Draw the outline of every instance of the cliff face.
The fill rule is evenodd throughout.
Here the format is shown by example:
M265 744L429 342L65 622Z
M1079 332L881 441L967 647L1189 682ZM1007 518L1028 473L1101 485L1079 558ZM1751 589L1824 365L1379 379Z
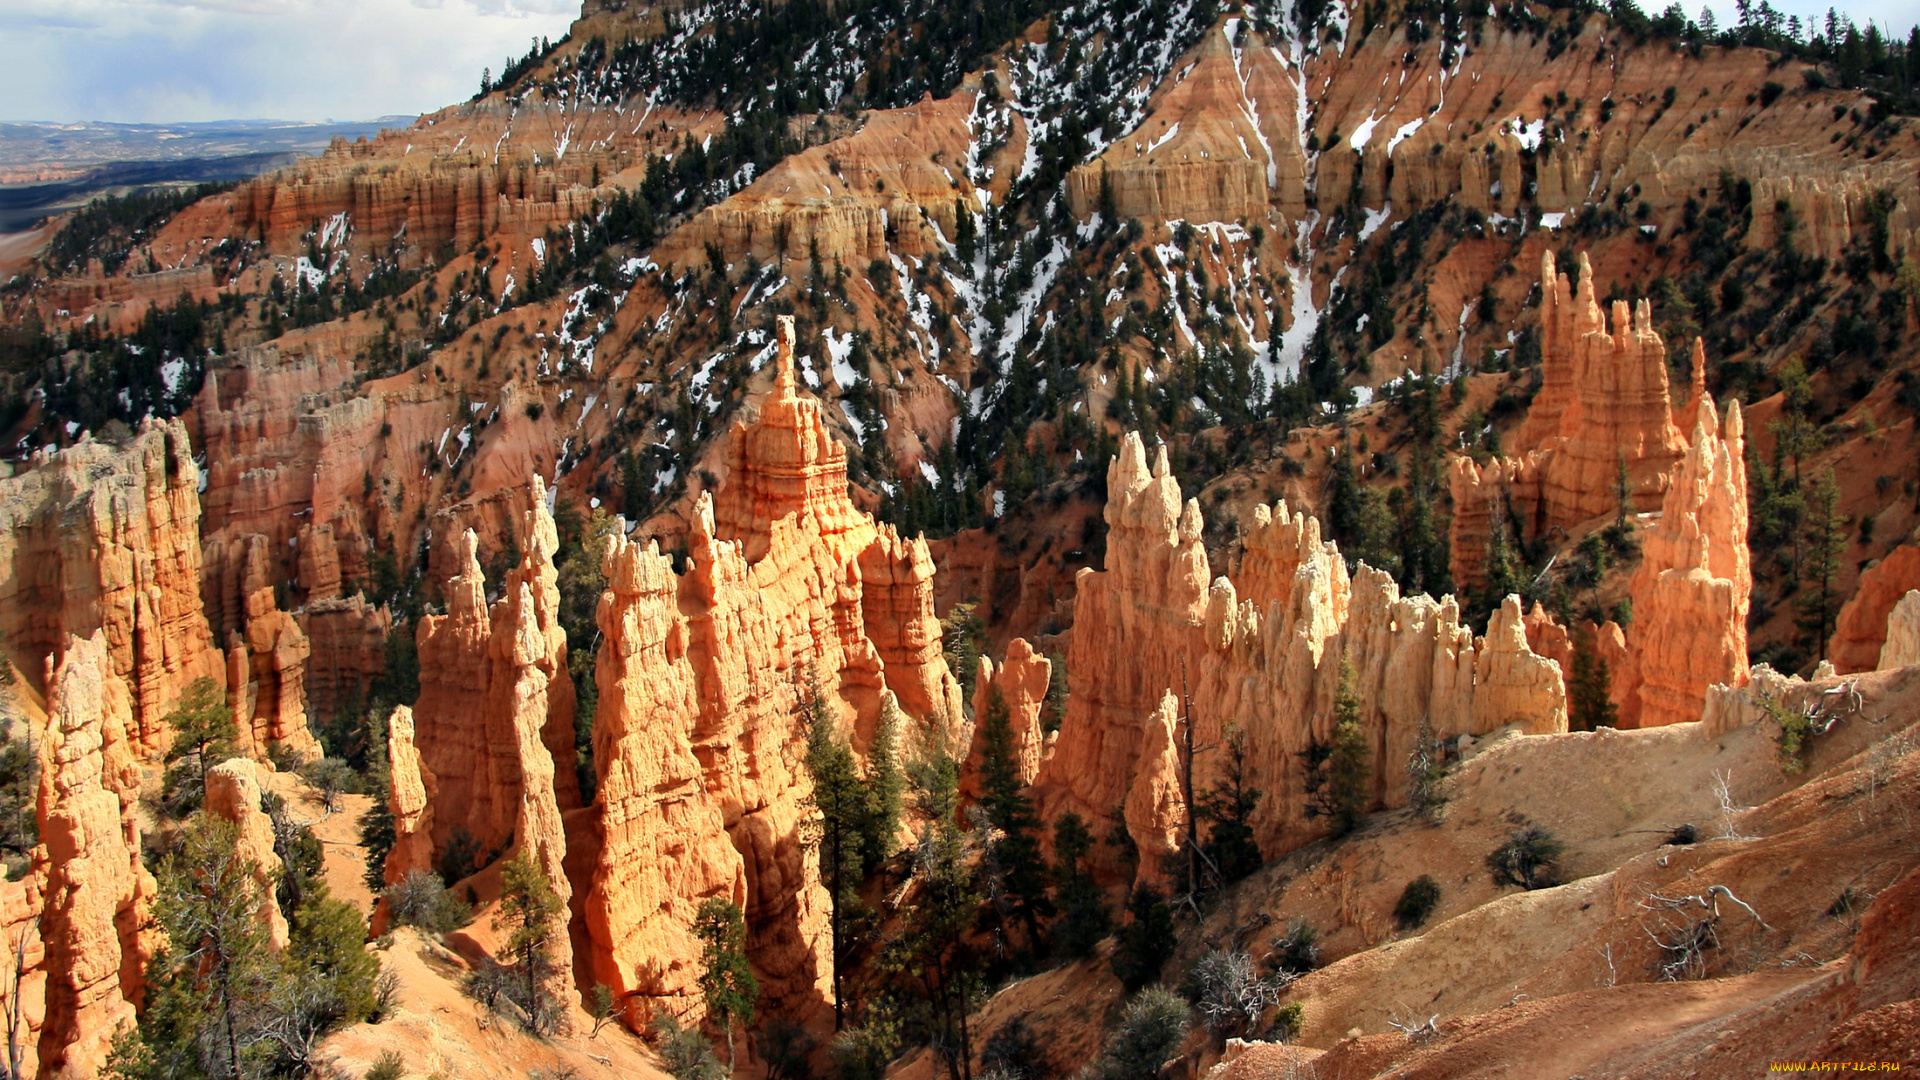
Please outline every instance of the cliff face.
M224 685L226 666L200 606L201 552L196 468L184 423L148 422L123 447L90 440L61 452L36 454L25 472L0 481L0 630L20 669L31 677L46 670L39 661L64 646L69 636L87 639L102 632L114 674L131 693L128 731L144 753L161 749L167 740L160 719L190 682L204 675Z
M641 1023L657 1002L684 1013L693 1005L699 948L689 935L691 915L703 898L721 895L743 904L767 1007L795 1015L819 1006L827 993L826 906L811 848L803 844L805 703L817 689L865 748L888 690L895 694L909 724L949 740L963 724L957 685L939 657L924 543L897 538L850 505L840 451L826 439L818 404L794 388L790 325L780 339L774 388L756 423L735 426L726 515L703 496L690 538L684 577L657 548L616 537L606 563L609 586L601 601L595 737L599 855L584 905L594 977L613 988L632 1022ZM889 651L879 643L922 640L926 647ZM880 580L879 601L867 592L869 575Z
M1827 652L1838 673L1847 674L1875 670L1885 666L1881 661L1883 646L1889 642L1889 618L1908 592L1920 587L1920 546L1902 544L1860 575L1857 591L1841 608Z
M1160 797L1132 792L1164 770L1157 721L1169 693L1185 697L1195 745L1220 746L1228 722L1246 732L1248 783L1270 793L1305 791L1303 755L1311 744L1331 741L1343 663L1349 666L1373 762L1373 806L1405 804L1405 760L1418 739L1480 734L1515 722L1534 735L1567 729L1560 666L1529 650L1517 601L1510 600L1480 641L1461 625L1457 604L1421 596L1402 598L1391 577L1363 566L1352 578L1333 543L1320 540L1318 521L1279 507L1257 513L1235 574L1213 578L1199 537L1204 524L1196 502L1181 506L1163 449L1150 472L1140 437L1129 434L1109 471L1107 572L1081 571L1068 670L1070 697L1060 734L1041 771L1036 795L1049 817L1071 809L1091 821L1125 804L1131 832ZM1256 839L1271 858L1317 836L1298 798L1263 798L1254 818ZM1210 787L1221 765L1205 758L1194 765L1196 789ZM1166 823L1139 828L1147 836Z
M44 907L39 929L45 950L45 1012L37 1043L42 1076L90 1076L105 1060L110 1038L124 1025L131 1024L143 991L144 964L154 950L148 908L157 887L141 863L141 825L137 808L139 776L130 735L133 700L117 674L106 630L97 630L87 638L70 638L52 669L47 728L42 754L38 818L45 865Z

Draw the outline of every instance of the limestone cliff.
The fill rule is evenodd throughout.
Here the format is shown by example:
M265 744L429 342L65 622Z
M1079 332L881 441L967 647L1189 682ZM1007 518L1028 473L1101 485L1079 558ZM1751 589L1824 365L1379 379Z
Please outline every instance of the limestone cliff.
M847 495L843 453L824 432L818 402L801 394L793 381L790 325L782 328L774 385L757 422L733 428L729 490L699 503L682 576L655 545L617 536L605 562L609 586L600 603L595 752L600 852L584 905L594 977L613 988L632 1022L642 1023L656 1002L683 1012L692 1007L699 949L689 936L692 913L706 896L742 902L767 1007L794 1015L819 1006L827 991L826 899L800 829L806 819L805 703L817 689L865 748L887 691L894 693L909 724L947 740L963 725L957 685L940 658L924 542L901 540L855 509Z
M1920 587L1920 545L1902 544L1860 574L1856 593L1841 607L1826 654L1840 674L1849 674L1883 668L1883 647L1890 642L1890 617L1909 592Z

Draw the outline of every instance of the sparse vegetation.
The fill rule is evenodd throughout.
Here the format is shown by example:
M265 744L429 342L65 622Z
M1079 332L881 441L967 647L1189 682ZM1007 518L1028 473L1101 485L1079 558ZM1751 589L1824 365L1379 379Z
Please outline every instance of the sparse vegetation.
M1430 875L1422 875L1407 884L1396 904L1394 914L1397 925L1405 931L1421 927L1438 904L1441 896L1441 889L1437 881Z
M1154 987L1141 990L1130 999L1120 1020L1100 1054L1088 1067L1084 1075L1089 1080L1148 1080L1159 1075L1161 1066L1171 1057L1184 1038L1189 1028L1188 1007L1179 996L1163 988Z
M1496 883L1531 890L1559 885L1558 868L1565 847L1550 831L1539 825L1523 819L1510 830L1506 841L1487 856L1486 864Z

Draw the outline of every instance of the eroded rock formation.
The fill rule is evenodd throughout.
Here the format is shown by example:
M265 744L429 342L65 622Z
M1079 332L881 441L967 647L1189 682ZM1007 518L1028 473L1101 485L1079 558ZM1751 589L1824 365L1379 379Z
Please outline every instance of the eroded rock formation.
M952 740L963 726L958 687L940 658L924 540L903 540L855 509L847 495L843 450L826 435L818 402L799 393L793 377L791 323L783 319L772 388L756 422L733 428L729 489L698 504L682 577L657 547L616 535L605 562L609 585L601 600L595 752L600 853L584 903L594 978L613 987L631 1022L642 1023L657 1003L684 1012L693 1007L699 948L689 935L692 915L704 898L718 896L742 903L767 1008L794 1014L819 1005L828 990L826 899L800 828L805 817L805 704L817 690L864 750L883 704L883 690L894 692L908 723Z
M1920 588L1920 545L1902 544L1860 574L1856 593L1841 607L1827 652L1837 671L1845 675L1882 668L1883 646L1890 642L1889 621L1897 606L1912 589Z
M1886 640L1878 659L1877 670L1896 669L1920 664L1920 591L1909 591L1895 606L1888 619L1886 630Z
M160 719L193 680L207 676L224 685L226 665L201 608L201 553L197 469L184 423L147 421L124 446L89 439L63 451L37 453L23 473L0 481L0 630L21 671L36 679L46 670L40 660L65 647L68 636L85 639L102 630L115 675L131 695L128 732L144 752L158 751L167 741Z
M1038 776L1047 740L1040 720L1052 671L1052 661L1035 653L1029 642L1017 637L1010 642L1003 662L997 669L989 657L981 657L975 682L973 708L975 727L969 752L961 771L961 792L964 799L973 800L980 796L979 775L983 752L983 723L996 690L1008 711L1008 723L1021 782L1031 784Z
M261 804L263 787L256 762L237 758L219 764L207 772L205 806L207 812L231 822L237 829L236 856L252 865L256 887L260 894L259 917L267 931L269 947L278 951L288 943L289 924L277 901L276 888L283 872L282 863L275 849L273 823Z
M1623 496L1631 512L1658 508L1674 464L1686 447L1669 394L1665 345L1653 329L1649 303L1613 302L1609 327L1596 300L1593 271L1582 253L1577 289L1555 267L1552 251L1542 256L1542 384L1519 435L1520 455L1482 467L1456 458L1449 477L1457 511L1451 527L1451 570L1456 587L1473 588L1484 582L1484 554L1495 514L1510 516L1525 540L1566 529L1620 509ZM1694 354L1696 384L1700 382L1704 359L1697 342ZM1687 416L1698 406L1689 400L1682 411Z
M157 886L140 861L141 827L137 808L139 776L129 732L134 703L119 677L106 630L97 630L87 638L69 638L52 671L38 816L46 873L40 935L45 945L45 1013L37 1044L41 1076L90 1076L105 1059L110 1038L132 1019L143 992L143 967L153 951L148 908Z
M1229 722L1246 732L1248 783L1270 793L1305 791L1303 754L1312 744L1330 742L1343 667L1349 669L1373 763L1373 806L1404 804L1406 757L1418 739L1482 733L1517 721L1530 734L1565 730L1564 692L1558 665L1529 651L1517 601L1508 602L1483 640L1476 641L1451 598L1401 597L1392 577L1364 566L1351 576L1333 543L1321 540L1318 521L1280 506L1256 513L1237 572L1213 579L1200 536L1203 524L1197 503L1182 504L1162 448L1151 471L1139 435L1129 433L1109 473L1107 572L1081 571L1070 653L1068 711L1036 789L1048 816L1071 810L1095 820L1124 805L1133 824L1136 787L1160 769L1146 748L1157 739L1153 720L1169 692L1188 700L1195 746L1221 746ZM1298 799L1264 798L1253 820L1257 840L1270 857L1318 835ZM1204 791L1219 773L1218 753L1195 762L1195 787Z
M267 537L251 534L228 545L210 544L206 553L210 581L217 582L222 600L223 624L229 643L227 651L228 696L244 750L263 760L272 746L280 746L303 760L319 756L319 747L307 724L306 667L312 648L297 618L280 608L272 578Z
M1723 421L1709 398L1698 403L1691 445L1672 476L1660 516L1642 532L1642 561L1629 584L1636 617L1626 638L1637 669L1637 689L1621 715L1622 726L1654 726L1700 720L1708 686L1744 686L1748 668L1746 626L1753 586L1746 538L1748 521L1743 421L1738 402L1730 403Z

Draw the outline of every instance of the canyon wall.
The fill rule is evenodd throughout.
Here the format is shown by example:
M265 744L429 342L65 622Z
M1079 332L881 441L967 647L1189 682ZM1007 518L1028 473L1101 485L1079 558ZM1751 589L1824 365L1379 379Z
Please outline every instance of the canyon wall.
M1849 674L1875 670L1884 666L1881 661L1883 646L1889 642L1889 619L1896 607L1909 592L1920 587L1920 546L1903 543L1860 574L1856 593L1841 607L1826 654L1839 674Z
M73 637L85 639L103 633L113 673L131 693L128 732L143 754L161 750L168 741L160 719L193 680L206 676L225 686L226 663L202 611L199 471L182 421L149 421L121 445L87 438L62 452L38 452L19 473L0 480L0 632L18 667L34 679L47 670L41 662Z
M1559 664L1531 652L1517 600L1509 599L1480 640L1463 626L1454 600L1401 596L1391 577L1363 565L1351 576L1334 543L1321 540L1318 521L1281 505L1257 512L1234 573L1214 578L1200 536L1204 525L1197 502L1182 504L1162 447L1151 470L1139 435L1129 433L1109 471L1107 571L1081 570L1068 666L1070 695L1061 730L1040 772L1035 794L1047 818L1069 811L1100 821L1124 806L1130 833L1157 836L1169 823L1143 820L1164 797L1130 793L1164 771L1168 694L1181 712L1172 724L1192 724L1194 745L1218 748L1230 723L1246 734L1248 783L1268 793L1254 814L1255 837L1269 858L1305 843L1322 831L1306 816L1304 752L1333 738L1335 700L1345 680L1358 698L1361 728L1372 758L1370 808L1405 805L1405 761L1418 740L1482 734L1514 723L1528 735L1566 731L1565 695ZM1216 750L1195 761L1195 786L1204 791L1221 772Z

